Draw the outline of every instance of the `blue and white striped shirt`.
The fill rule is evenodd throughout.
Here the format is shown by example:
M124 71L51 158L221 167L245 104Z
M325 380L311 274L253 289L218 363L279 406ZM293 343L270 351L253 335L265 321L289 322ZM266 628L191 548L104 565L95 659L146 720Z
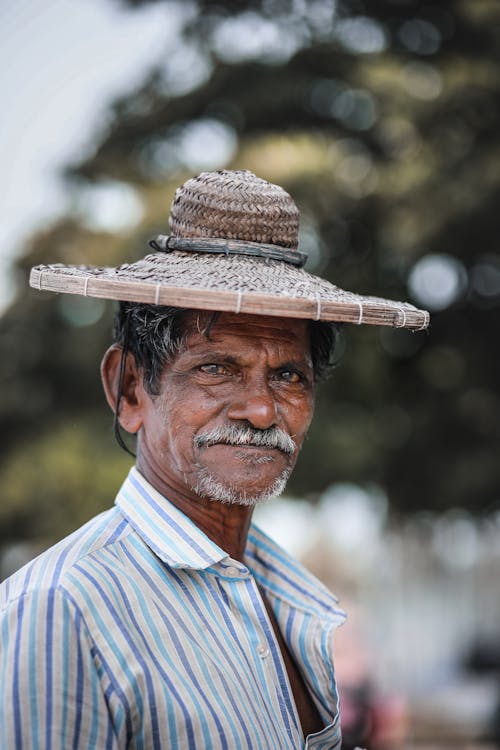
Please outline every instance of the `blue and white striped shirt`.
M278 750L296 748L341 748L338 700L332 661L333 630L345 619L334 597L307 571L253 525L250 531L244 564L231 558L132 468L117 497L115 505L17 572L0 586L0 746L3 750L161 748ZM286 669L257 582L265 591L287 643L326 727L304 740Z

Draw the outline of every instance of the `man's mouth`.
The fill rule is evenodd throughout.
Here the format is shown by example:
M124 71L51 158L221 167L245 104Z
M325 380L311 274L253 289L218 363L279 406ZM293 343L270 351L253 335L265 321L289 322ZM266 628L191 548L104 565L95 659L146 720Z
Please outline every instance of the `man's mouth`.
M236 444L223 441L217 442L210 442L203 447L207 448L216 447L229 448L235 457L244 461L260 464L271 463L276 460L276 452L288 457L290 455L276 447L256 445L250 443L246 444Z
M246 445L236 445L220 442L208 447L216 447L221 446L224 448L229 448L233 451L233 455L241 461L256 465L263 464L274 463L276 459L276 451L280 452L283 455L287 455L275 448L271 448L262 446Z

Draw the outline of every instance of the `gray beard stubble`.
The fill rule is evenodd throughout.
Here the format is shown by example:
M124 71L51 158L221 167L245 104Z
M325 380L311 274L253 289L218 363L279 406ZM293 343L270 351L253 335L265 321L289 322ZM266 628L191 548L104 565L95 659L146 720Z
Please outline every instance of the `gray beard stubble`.
M292 466L286 467L272 483L258 494L249 494L243 489L236 487L229 482L221 482L204 466L198 465L197 470L198 481L193 489L196 494L212 501L227 504L237 504L245 506L255 506L281 494L285 487L292 470ZM289 456L294 454L296 446L291 437L278 427L272 427L266 430L257 430L253 428L234 425L226 425L196 436L193 441L195 448L202 448L222 443L237 446L251 445L261 447L277 448ZM272 456L263 456L253 461L255 464L272 462Z

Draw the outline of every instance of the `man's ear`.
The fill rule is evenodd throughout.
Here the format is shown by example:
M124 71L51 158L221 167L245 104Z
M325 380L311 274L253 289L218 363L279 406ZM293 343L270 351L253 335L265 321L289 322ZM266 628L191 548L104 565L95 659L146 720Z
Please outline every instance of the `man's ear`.
M119 394L120 369L123 349L115 343L105 352L101 365L101 378L107 402L114 413L118 399L120 397L119 412L119 423L128 433L136 434L143 424L142 411L144 403L145 393L142 382L142 377L137 367L132 353L128 352L125 359L121 394Z

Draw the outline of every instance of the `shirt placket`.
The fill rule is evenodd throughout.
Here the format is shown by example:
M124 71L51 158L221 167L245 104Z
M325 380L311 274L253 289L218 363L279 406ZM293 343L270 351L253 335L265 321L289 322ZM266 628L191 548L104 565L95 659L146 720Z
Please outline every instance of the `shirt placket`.
M306 635L302 646L303 650L295 643L287 642L290 652L295 659L307 685L310 680L311 674L320 674L324 672L326 666L331 664L333 657L331 652L332 624L330 620L322 620L318 617L311 617L308 627L304 628ZM341 735L338 711L333 713L324 705L317 705L318 709L322 715L325 722L324 728L317 732L307 736L300 746L308 750L338 750L341 746ZM331 682L327 683L327 677L325 676L320 694L331 697L332 705L337 705L338 696L330 696L328 690L333 686ZM284 634L285 630L284 624L289 607L285 605L281 610L281 616L277 617L278 623ZM319 644L324 648L323 656L320 655ZM302 658L306 654L307 663L303 663ZM331 670L330 680L334 679L333 670ZM271 605L274 596L270 592Z
M232 616L238 631L249 652L258 684L262 689L262 697L273 709L283 727L283 747L292 748L304 748L299 719L284 662L267 611L257 584L248 568L238 561L229 559L222 562L217 566L221 583L225 589L231 604Z

